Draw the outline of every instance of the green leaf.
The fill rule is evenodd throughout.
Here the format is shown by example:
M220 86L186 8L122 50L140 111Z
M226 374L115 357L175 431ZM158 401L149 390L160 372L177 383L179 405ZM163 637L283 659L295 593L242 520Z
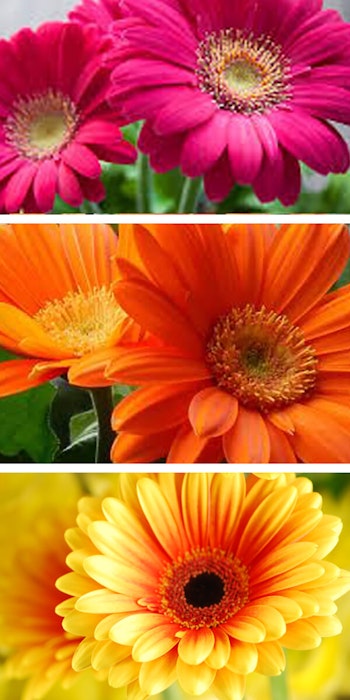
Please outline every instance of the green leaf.
M72 416L70 423L70 434L71 442L65 449L60 452L56 460L61 463L93 463L95 458L97 435L98 426L94 410L90 410Z
M49 419L51 403L55 395L55 388L48 383L36 388L0 399L0 454L11 458L19 453L26 453L31 460L38 463L51 463L57 450L58 441L50 426Z

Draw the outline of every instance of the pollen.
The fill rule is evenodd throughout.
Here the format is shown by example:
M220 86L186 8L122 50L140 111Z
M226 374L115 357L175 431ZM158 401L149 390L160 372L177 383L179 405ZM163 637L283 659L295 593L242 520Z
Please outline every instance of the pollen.
M34 318L48 335L57 343L70 351L77 356L93 351L105 345L112 343L115 332L126 318L126 314L120 307L116 301L112 290L105 287L91 289L88 293L78 292L71 292L61 299L48 302L35 314Z
M76 130L79 121L75 106L70 99L61 93L50 90L44 94L39 94L19 99L14 105L12 114L6 119L5 128L7 142L14 146L21 155L32 160L40 160L48 157L52 157L70 142Z
M207 346L206 360L218 385L232 394L245 406L265 412L281 408L310 395L316 384L317 373L316 369L317 361L314 349L306 343L301 330L290 323L286 316L277 314L262 307L256 311L254 306L248 305L242 309L235 308L227 315L219 319L214 328Z
M196 548L190 552L187 552L183 558L179 557L177 561L168 565L162 575L160 589L161 607L163 613L182 626L189 629L198 629L202 627L215 627L225 622L243 607L249 598L249 580L247 568L235 557L218 548Z
M267 36L261 36L257 38L240 30L226 29L206 35L204 40L200 42L197 52L197 76L201 90L210 94L221 109L247 114L258 112L263 112L276 105L288 99L290 95L289 78L289 62L283 54L282 49Z

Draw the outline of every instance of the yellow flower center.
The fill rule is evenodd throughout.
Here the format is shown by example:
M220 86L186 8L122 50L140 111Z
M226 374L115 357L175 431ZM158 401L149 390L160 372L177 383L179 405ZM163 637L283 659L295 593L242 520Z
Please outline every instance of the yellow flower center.
M266 412L288 405L309 395L316 383L316 358L314 349L306 343L301 330L290 323L286 316L277 314L264 308L256 310L251 304L242 309L234 309L216 323L207 347L206 360L218 385L237 397L243 405Z
M288 83L289 64L280 47L273 42L269 37L263 36L256 38L251 34L247 35L240 30L226 29L206 35L205 39L200 43L197 52L197 75L200 88L211 95L221 108L242 113L263 112L275 105L288 99L290 91Z
M61 299L48 302L35 314L34 318L55 342L69 350L75 355L79 356L97 349L105 344L111 342L118 326L127 316L117 303L112 290L102 287L96 288L86 293L80 292L71 292Z
M78 122L78 118L75 107L69 98L60 93L50 90L44 94L31 96L25 99L21 98L15 103L12 115L6 120L5 129L7 139L23 156L36 160L52 156L56 153L70 141L76 129Z
M162 612L176 622L186 628L193 629L198 629L205 626L210 627L215 627L225 622L244 606L248 599L249 593L249 585L248 572L245 566L236 558L219 549L198 548L186 553L184 557L168 565L161 579L160 591Z

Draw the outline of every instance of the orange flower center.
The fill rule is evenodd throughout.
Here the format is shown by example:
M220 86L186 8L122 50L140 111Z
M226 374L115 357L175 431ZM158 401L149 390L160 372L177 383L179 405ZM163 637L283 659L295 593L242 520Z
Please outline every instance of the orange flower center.
M289 69L287 60L283 55L281 48L272 41L269 37L263 36L256 38L251 34L246 34L240 30L228 29L223 29L207 35L205 39L200 43L197 52L198 67L197 72L200 88L211 95L221 108L241 113L264 112L269 108L287 99L289 95L288 76Z
M75 107L69 98L60 93L50 90L46 93L19 99L14 105L12 114L8 118L5 125L5 130L8 142L12 144L21 155L31 159L38 160L49 157L54 155L71 140L78 123L78 118Z
M168 566L162 576L160 590L162 611L174 621L186 628L193 629L198 629L202 627L215 627L226 621L245 605L248 599L249 591L248 573L246 567L236 558L219 549L196 548Z
M75 355L79 356L95 350L106 343L111 343L117 328L127 316L118 304L111 289L100 287L85 293L81 291L77 292L70 292L60 300L54 300L46 303L44 307L35 314L34 318L55 342L71 351Z
M266 412L288 405L308 395L316 384L316 358L314 349L306 343L301 330L290 323L286 316L262 308L257 311L251 304L242 309L234 309L216 323L207 347L206 360L218 385L237 397L243 405Z

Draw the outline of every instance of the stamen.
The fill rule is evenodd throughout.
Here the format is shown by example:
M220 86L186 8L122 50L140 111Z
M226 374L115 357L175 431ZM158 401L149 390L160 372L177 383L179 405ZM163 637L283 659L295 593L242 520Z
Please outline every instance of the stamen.
M237 397L243 405L265 412L280 408L310 395L316 383L316 357L314 349L306 344L301 330L290 323L286 316L262 308L257 311L254 306L248 305L242 309L235 308L216 323L207 347L206 360L218 385Z
M80 292L71 292L61 299L49 302L35 314L34 318L56 343L63 346L75 355L80 356L96 349L112 340L118 326L126 319L126 314L117 303L112 290L101 286L86 293Z
M162 612L185 628L198 629L204 626L215 627L227 620L245 605L249 596L249 582L247 569L238 559L222 550L215 548L196 548L175 562L168 565L162 576L160 590Z
M54 155L71 140L78 124L78 117L75 106L69 98L61 93L50 90L48 92L31 96L26 98L21 98L13 105L13 112L8 118L5 124L5 130L8 143L14 146L21 155L34 160L40 160Z
M207 35L199 45L197 52L198 63L197 74L200 88L211 95L220 108L247 114L255 112L263 112L275 105L288 99L290 92L288 81L289 73L289 62L283 54L282 49L267 36L256 37L252 34L247 34L240 30L224 29Z

